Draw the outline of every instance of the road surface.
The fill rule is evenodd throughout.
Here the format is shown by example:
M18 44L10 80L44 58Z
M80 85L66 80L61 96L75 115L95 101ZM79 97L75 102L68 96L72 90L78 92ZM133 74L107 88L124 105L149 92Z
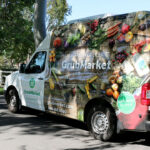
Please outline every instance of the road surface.
M145 142L145 133L139 133L127 132L120 135L112 142L101 142L92 138L87 130L85 125L81 122L66 118L50 115L43 114L43 113L31 110L25 110L19 114L13 114L8 111L7 106L4 100L3 96L0 96L0 150L131 150L135 149L136 150L148 150L150 147L150 142Z

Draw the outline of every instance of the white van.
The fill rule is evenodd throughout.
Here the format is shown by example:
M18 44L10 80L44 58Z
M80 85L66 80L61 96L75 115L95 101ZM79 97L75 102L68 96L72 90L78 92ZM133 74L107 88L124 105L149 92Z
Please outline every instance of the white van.
M35 109L56 114L83 121L86 123L89 129L96 138L105 141L110 140L116 132L116 130L146 131L150 131L150 47L150 12L143 11L134 13L113 16L95 19L96 20L82 20L56 28L52 33L47 35L47 36L36 50L28 64L22 64L19 71L13 73L6 78L5 87L5 95L9 110L13 112L17 112L24 106Z

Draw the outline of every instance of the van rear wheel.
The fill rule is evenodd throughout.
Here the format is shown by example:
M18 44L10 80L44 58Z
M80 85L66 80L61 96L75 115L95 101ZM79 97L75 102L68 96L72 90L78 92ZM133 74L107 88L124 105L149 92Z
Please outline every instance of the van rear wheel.
M105 106L97 105L99 106L95 106L92 108L90 110L87 117L87 124L89 129L91 133L94 137L94 138L98 139L102 141L108 141L112 139L116 133L116 117L114 111L110 108L106 106Z
M20 102L18 94L16 90L15 89L11 89L8 91L7 100L8 108L11 112L16 113L20 111L18 110L21 110L20 106Z

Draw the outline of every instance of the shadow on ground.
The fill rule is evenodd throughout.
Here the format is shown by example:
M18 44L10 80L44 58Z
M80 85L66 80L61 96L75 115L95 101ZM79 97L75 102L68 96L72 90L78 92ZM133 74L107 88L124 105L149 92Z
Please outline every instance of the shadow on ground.
M89 141L85 141L88 145L87 148L75 148L63 149L66 150L103 150L107 149L112 150L117 150L126 148L131 150L132 149L134 148L134 144L136 148L136 146L137 145L142 146L147 149L148 147L149 149L150 143L150 137L149 139L145 139L146 135L145 133L129 132L125 132L123 133L122 133L116 136L116 137L113 141L107 142L101 142L100 144L92 145L88 144L90 143Z
M86 136L88 135L83 135L78 132L73 135L75 133L70 133L69 135L70 130L74 129L75 128L81 129L86 131L87 129L86 125L82 122L67 118L58 116L52 114L48 114L38 111L26 108L23 108L23 110L21 113L17 114L13 114L8 111L7 106L5 102L1 96L0 99L0 128L2 127L4 128L3 132L5 130L5 126L7 126L6 130L8 130L8 128L17 127L21 127L24 129L21 134L42 134L55 133L55 136L62 136L65 138L69 138L75 136ZM61 132L61 135L58 133ZM0 133L2 132L0 129Z
M25 109L19 114L14 114L10 113L7 109L6 103L3 101L1 97L0 98L0 133L2 133L10 128L15 127L19 127L24 129L18 134L29 134L27 135L34 134L41 134L39 135L53 133L55 137L70 138L75 138L77 139L83 137L84 139L83 143L87 143L87 148L81 149L83 148L75 149L64 149L67 150L90 150L107 149L111 149L117 146L121 147L130 144L135 145L133 144L139 145L150 146L150 142L145 141L146 134L144 133L131 132L127 132L120 134L111 142L105 142L107 143L101 142L100 144L96 145L90 145L91 141L92 138L86 138L91 135L88 135L87 137L87 133L82 133L81 130L87 131L87 128L85 124L79 121L62 117L56 116L51 114L47 114L37 111L29 109ZM82 129L80 130L73 131L76 129ZM2 131L1 129L2 126Z

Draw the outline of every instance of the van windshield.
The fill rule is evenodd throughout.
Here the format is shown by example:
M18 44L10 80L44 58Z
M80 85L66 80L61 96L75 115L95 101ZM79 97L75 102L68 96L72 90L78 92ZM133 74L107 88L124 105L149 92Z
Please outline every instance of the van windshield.
M39 51L41 52L37 52L33 57L26 69L25 72L28 73L40 73L44 71L45 67L46 55L46 51Z

